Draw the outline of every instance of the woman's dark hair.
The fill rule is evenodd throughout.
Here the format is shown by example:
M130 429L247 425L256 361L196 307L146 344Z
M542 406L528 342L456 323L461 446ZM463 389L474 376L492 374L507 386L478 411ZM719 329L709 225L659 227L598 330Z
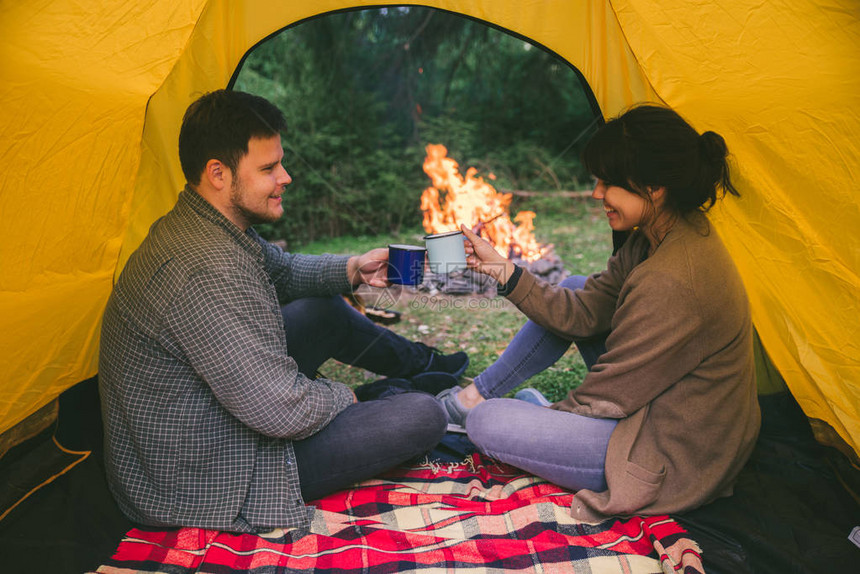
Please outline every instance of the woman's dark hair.
M666 187L666 207L682 215L696 210L707 211L727 192L739 196L730 179L727 147L723 138L713 131L707 131L700 135L676 112L666 107L644 104L632 108L602 126L588 142L582 156L585 167L596 177L611 185L616 185L648 198L647 187Z
M247 154L249 139L271 137L286 129L286 122L281 111L264 98L243 92L226 90L217 90L204 95L189 106L185 113L179 135L179 156L182 169L188 183L197 186L208 160L218 159L234 173L242 157Z

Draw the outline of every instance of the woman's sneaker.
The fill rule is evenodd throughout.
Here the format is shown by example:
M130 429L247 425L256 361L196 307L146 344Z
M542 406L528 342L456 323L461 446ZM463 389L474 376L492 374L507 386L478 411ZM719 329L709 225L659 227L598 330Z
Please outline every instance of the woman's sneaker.
M540 406L548 407L551 403L541 392L533 388L523 388L515 394L514 398Z
M444 390L435 396L445 411L448 422L448 430L455 432L465 432L464 425L467 417L471 409L464 406L457 397L457 393L462 389L458 385Z

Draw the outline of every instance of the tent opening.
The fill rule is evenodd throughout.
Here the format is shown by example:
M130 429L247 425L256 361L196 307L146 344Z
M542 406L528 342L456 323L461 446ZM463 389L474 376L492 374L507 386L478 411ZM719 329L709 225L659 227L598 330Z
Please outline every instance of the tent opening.
M428 181L422 167L428 144L442 144L464 173L471 166L502 192L522 190L545 195L588 188L591 180L579 162L579 152L602 119L590 89L579 72L563 59L535 43L484 22L443 10L410 6L331 12L286 28L260 42L244 56L229 84L234 88L262 95L283 109L290 128L284 136L285 164L293 177L285 208L291 216L258 229L266 238L284 240L292 250L323 237L385 234L420 225L420 196ZM514 209L522 195L513 194Z

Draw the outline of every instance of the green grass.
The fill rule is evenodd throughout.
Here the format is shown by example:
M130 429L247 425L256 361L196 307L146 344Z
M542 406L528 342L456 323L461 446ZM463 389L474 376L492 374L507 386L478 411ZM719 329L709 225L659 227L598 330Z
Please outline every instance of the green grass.
M424 342L445 352L466 351L471 359L465 377L474 377L496 360L525 321L525 317L504 298L471 297L428 294L395 287L382 294L388 308L401 312L401 321L389 327L394 331L410 339ZM548 198L540 200L530 197L528 201L519 201L512 211L531 209L537 213L535 220L536 236L540 242L553 244L566 269L573 274L589 274L602 270L611 251L611 235L601 209L590 200ZM573 346L556 364L529 380L526 385L538 388L551 400L559 400L582 381L586 368ZM339 238L311 243L298 249L304 253L359 253L391 243L406 243L421 244L424 231L419 228L391 236ZM331 360L319 369L326 377L354 386L377 379L376 375ZM366 304L374 304L371 298L365 297Z

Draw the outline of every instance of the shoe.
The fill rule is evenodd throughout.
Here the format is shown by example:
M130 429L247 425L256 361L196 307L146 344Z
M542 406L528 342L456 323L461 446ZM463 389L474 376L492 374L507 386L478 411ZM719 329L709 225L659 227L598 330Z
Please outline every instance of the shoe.
M429 372L416 375L408 379L396 378L383 378L354 388L354 392L358 401L363 402L384 398L391 395L409 392L421 392L435 396L442 391L458 384L458 378L450 374L442 372Z
M457 393L462 389L458 385L444 390L435 396L445 411L449 425L454 425L463 427L466 419L471 409L466 407L461 404L457 397Z
M541 392L533 388L523 388L515 394L514 398L540 406L548 407L551 403Z
M457 352L450 354L444 354L439 350L419 342L417 344L428 351L430 355L429 361L425 367L421 372L425 373L430 372L441 372L448 373L458 378L464 373L469 364L469 356L464 352Z
M405 379L391 378L383 378L370 383L363 384L353 389L354 394L359 402L363 402L380 399L393 395L411 391L413 386L411 381Z
M454 375L444 372L424 372L413 376L409 379L414 390L424 392L435 396L444 390L453 387L458 386L459 379Z

